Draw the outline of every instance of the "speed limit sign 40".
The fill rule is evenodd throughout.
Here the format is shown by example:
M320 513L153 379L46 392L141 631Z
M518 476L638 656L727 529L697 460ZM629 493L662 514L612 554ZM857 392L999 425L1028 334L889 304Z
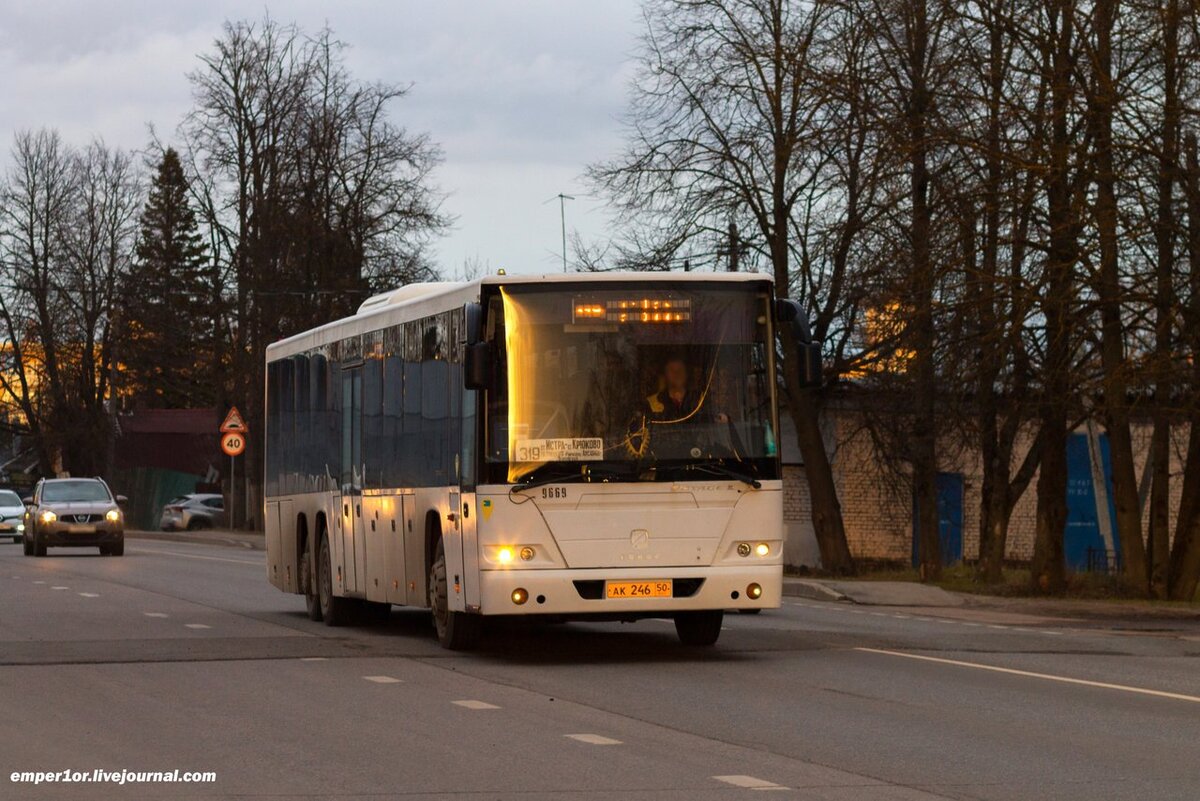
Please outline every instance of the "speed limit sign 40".
M226 455L233 457L242 454L246 446L245 436L242 432L232 431L222 435L221 442L221 448Z

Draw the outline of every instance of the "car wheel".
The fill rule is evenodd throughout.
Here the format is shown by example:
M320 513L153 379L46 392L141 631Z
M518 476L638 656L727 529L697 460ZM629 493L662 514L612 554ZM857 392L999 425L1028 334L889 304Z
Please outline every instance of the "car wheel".
M28 536L23 536L22 538L23 552L25 556L32 556L33 554L32 539Z
M445 553L442 541L439 539L436 549L434 562L430 569L429 584L430 605L438 639L442 646L450 650L469 650L475 647L482 635L483 623L482 616L451 611L448 607L448 586Z
M109 556L110 554L109 545L103 545L98 546L99 554L102 556Z
M678 637L683 644L690 646L712 646L719 637L724 615L723 611L700 611L698 612L683 612L676 615L674 620Z
M310 543L306 541L304 549L302 553L300 570L301 588L304 594L307 614L310 620L317 622L322 620L321 604L317 588L317 580L313 573L313 557Z
M124 555L124 539L122 538L113 543L108 546L108 555L120 557Z
M34 557L45 557L47 554L47 546L40 535L35 534L33 546Z
M198 517L194 517L188 521L187 530L190 531L199 531L207 528L206 521L203 519Z
M327 626L342 626L352 623L353 611L352 599L338 597L333 594L332 579L333 573L330 547L328 537L322 535L321 540L318 567L318 592L322 619Z

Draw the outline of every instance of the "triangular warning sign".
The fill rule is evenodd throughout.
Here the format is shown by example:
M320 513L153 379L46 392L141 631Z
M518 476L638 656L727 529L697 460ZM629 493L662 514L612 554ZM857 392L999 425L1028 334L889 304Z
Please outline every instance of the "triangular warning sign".
M247 432L248 428L238 409L235 407L231 407L220 427L220 431L224 433L237 432Z

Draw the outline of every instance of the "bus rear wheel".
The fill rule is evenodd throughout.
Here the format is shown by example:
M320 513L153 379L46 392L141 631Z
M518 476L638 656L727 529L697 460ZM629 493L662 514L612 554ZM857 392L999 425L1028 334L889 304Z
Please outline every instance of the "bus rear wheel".
M443 542L439 539L436 547L435 558L430 570L429 585L430 605L438 639L442 646L450 650L470 650L477 645L482 633L482 616L451 611L448 607L448 585L445 552Z
M305 597L306 611L310 620L317 622L322 620L321 604L316 585L317 581L314 575L311 545L306 539L301 558L300 575L303 593Z
M674 619L677 634L682 644L690 646L711 646L716 642L720 634L724 615L724 611L700 611L696 612L683 612L676 615Z
M318 570L318 592L320 611L324 623L329 626L339 626L351 624L354 609L352 599L338 597L333 594L332 579L333 573L329 541L327 536L321 536Z

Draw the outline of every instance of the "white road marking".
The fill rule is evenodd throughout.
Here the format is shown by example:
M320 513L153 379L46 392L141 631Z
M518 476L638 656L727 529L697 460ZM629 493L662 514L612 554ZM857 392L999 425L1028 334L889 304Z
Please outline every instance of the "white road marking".
M994 629L1008 630L1011 627L1004 625L993 624L989 624L988 627Z
M897 619L911 619L911 616L902 614L894 614L891 616Z
M66 586L52 586L51 589L54 590L69 590L70 588Z
M976 627L980 627L982 624L974 622L968 622L964 621L963 624L965 626Z
M1111 690L1196 703L1200 703L1200 696L1196 696L1105 682L1099 682L1071 677L1003 667L972 662L888 650L863 647L856 647L856 651L885 655L954 666L971 668L1025 677Z
M371 682L383 684L402 683L402 680L390 676L382 675L374 675L372 676L363 676L364 679Z
M1045 635L1056 636L1062 636L1063 632L1059 631L1043 630L1037 630L1037 632Z
M711 777L715 780L741 788L755 790L787 790L790 788L766 780L746 775L727 775Z
M92 598L99 597L99 593L80 592L77 594L83 597Z
M327 661L327 658L323 657L301 657L300 661L308 662Z
M133 552L154 555L171 555L186 558L210 561L228 562L232 563L258 567L262 567L263 561L254 561L207 556L170 551L158 550L151 550L135 548L128 549Z
M155 618L166 618L169 616L165 613L157 612L144 612L143 614L148 617Z
M46 582L42 580L36 580L31 583L42 585L46 584Z
M623 743L621 741L595 734L585 733L579 734L571 734L563 735L567 738L594 745L603 746L618 745Z
M478 700L457 700L452 702L454 704L469 709L476 710L485 710L498 709L501 707Z
M209 629L212 627L206 624L198 623L188 623L184 626L190 629Z

